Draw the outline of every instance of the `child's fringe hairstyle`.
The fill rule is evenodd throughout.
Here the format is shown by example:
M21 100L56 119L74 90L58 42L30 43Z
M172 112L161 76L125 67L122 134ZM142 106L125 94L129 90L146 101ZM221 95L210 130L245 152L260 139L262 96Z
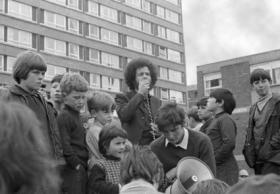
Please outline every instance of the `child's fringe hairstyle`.
M263 69L260 68L258 69L253 70L253 71L250 76L250 82L251 86L255 81L258 81L262 79L264 80L266 79L270 82L272 81L271 77L268 71L267 71Z
M108 155L107 154L107 149L109 148L110 144L110 143L113 139L117 137L121 137L125 139L127 139L127 134L125 130L114 124L106 124L102 129L99 135L99 140L98 144L100 153L104 156Z
M121 162L121 180L122 184L126 184L136 179L143 179L152 184L154 184L154 180L157 184L158 183L163 179L163 167L161 163L155 154L151 151L150 147L146 146L142 147L138 146L133 146L128 153L127 152Z
M1 187L0 191L6 190L9 193L25 193L32 194L39 193L43 190L46 190L46 193L50 193L54 194L58 193L58 189L60 181L54 168L55 166L49 155L49 147L47 147L46 140L43 135L40 128L40 124L35 115L27 106L13 102L0 102L0 157L0 183Z
M96 112L101 110L108 111L114 111L115 109L115 102L113 97L109 94L105 92L97 91L93 92L90 92L88 96L87 105L89 112L93 111L92 110L96 111Z
M168 102L170 103L166 103L159 108L158 114L156 118L156 124L157 124L160 131L164 131L166 127L170 126L171 125L175 126L178 125L184 125L185 123L185 112L183 108L179 106L176 102Z
M47 66L42 56L39 54L35 52L31 51L23 51L25 52L21 52L17 57L13 67L13 76L14 80L18 83L20 83L20 80L24 80L27 79L28 74L30 71L35 69L38 70L46 72L47 68Z
M217 102L224 102L223 107L224 111L229 114L233 114L232 113L236 106L236 103L232 93L230 90L222 88L217 88L219 89L216 89L210 93L210 97L211 97L215 98Z
M69 94L73 91L82 92L87 92L88 90L88 85L89 85L87 81L86 81L84 77L83 77L79 74L71 74L67 73L65 74L64 74L61 80L60 84L61 92L65 94L63 95L67 95Z

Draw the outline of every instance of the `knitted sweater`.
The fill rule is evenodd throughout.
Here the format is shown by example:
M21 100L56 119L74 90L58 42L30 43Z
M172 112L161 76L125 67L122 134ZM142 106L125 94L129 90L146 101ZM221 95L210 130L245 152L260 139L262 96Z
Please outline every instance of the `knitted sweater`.
M215 176L216 170L215 161L213 148L210 139L204 134L203 133L190 130L188 130L189 132L189 136L187 148L186 150L180 147L170 146L169 143L166 147L165 142L165 137L163 136L157 139L153 142L152 141L151 148L152 150L157 156L163 165L165 173L177 166L177 162L184 157L190 156L198 158L205 162L210 168Z
M96 193L105 194L117 194L119 193L120 173L120 159L118 159L112 156L109 156L104 159L97 160L90 171L89 184L89 194L98 194Z

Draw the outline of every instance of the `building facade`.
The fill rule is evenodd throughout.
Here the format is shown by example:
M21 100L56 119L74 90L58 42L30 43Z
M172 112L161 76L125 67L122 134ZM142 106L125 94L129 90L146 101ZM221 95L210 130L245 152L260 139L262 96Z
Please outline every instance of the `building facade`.
M140 56L148 58L158 67L159 80L152 93L163 100L174 100L182 104L186 103L186 91L184 49L181 0L96 0L0 0L0 85L12 84L11 74L14 60L18 53L24 50L32 50L40 53L46 61L48 68L45 78L47 83L56 74L61 74L67 72L78 72L86 78L92 89L102 90L113 93L127 90L123 77L123 70L128 62L132 59Z

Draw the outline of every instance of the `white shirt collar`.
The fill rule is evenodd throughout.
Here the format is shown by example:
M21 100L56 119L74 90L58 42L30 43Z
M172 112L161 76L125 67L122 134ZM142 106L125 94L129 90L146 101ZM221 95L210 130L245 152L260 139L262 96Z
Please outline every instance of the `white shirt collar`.
M185 127L184 130L184 135L183 139L180 143L175 145L176 147L180 147L186 150L187 150L189 135L189 133L187 129ZM169 142L167 138L165 138L165 146L167 146Z

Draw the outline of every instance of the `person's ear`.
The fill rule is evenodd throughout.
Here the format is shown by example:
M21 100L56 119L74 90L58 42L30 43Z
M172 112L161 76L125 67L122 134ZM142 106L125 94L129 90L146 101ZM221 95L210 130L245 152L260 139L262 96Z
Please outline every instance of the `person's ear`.
M217 102L219 107L223 107L224 105L224 100L221 100L221 102Z

